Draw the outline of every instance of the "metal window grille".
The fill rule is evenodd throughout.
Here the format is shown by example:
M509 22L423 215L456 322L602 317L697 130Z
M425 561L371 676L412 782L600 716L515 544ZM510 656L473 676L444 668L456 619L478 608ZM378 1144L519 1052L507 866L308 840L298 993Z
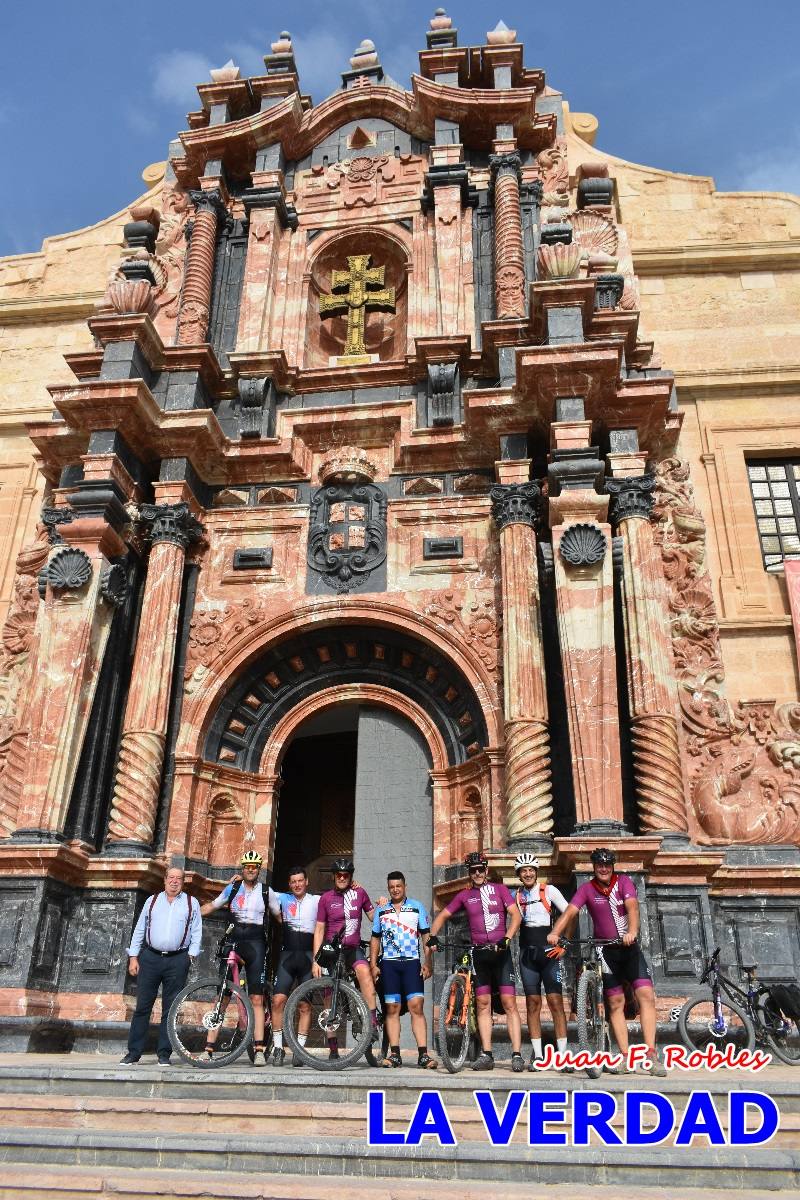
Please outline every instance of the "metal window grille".
M800 459L748 461L747 468L757 527L765 569L769 571L779 571L785 558L800 555Z

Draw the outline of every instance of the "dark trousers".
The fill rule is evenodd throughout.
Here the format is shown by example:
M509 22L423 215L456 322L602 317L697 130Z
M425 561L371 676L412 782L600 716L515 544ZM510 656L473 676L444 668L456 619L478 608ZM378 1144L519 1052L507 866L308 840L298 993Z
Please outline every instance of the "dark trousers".
M158 1057L168 1056L172 1049L168 1034L167 1017L172 1002L186 984L189 968L188 951L171 956L163 956L143 946L139 956L139 971L137 977L137 1001L129 1032L128 1051L132 1056L140 1057L144 1049L150 1022L150 1018L160 986L162 990L162 1016L159 1030Z

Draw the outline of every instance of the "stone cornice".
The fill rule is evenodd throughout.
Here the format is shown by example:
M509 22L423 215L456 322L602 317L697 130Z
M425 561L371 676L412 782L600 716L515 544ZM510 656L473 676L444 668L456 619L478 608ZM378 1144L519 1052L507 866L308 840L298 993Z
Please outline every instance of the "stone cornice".
M94 311L96 303L103 297L103 290L56 295L7 299L0 299L0 326L20 324L36 324L73 319L77 320L89 318Z
M689 399L699 400L708 397L718 398L730 396L736 398L755 396L791 396L795 398L800 390L800 362L784 366L774 365L759 367L743 367L738 369L678 370L674 372L676 385L679 389L679 400L685 402Z
M381 117L423 140L432 141L436 116L457 122L469 144L490 146L497 125L512 124L518 129L517 138L520 148L540 150L551 144L556 134L556 117L551 114L537 115L535 109L536 87L524 87L502 90L449 87L414 74L411 93L395 88L373 85L338 92L305 113L296 93L262 112L221 125L187 130L179 135L186 157L171 160L179 182L185 187L195 186L208 160L230 160L240 164L262 147L280 143L288 159L300 159L345 121Z
M639 277L689 274L738 270L743 271L779 271L800 269L800 239L737 243L712 243L689 246L676 246L633 249L634 268Z

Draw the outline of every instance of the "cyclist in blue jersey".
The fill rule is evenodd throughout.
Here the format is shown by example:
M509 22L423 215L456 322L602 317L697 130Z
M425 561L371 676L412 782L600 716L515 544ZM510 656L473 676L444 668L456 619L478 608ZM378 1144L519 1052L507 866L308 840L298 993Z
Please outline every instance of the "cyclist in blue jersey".
M429 923L427 911L421 903L407 897L405 876L399 871L392 871L387 878L389 902L378 906L375 911L370 950L370 965L374 981L382 976L389 1053L382 1063L386 1067L401 1067L400 1038L400 1017L402 1002L406 1001L411 1017L412 1030L418 1047L418 1068L435 1069L438 1064L427 1050L427 1024L423 1009L425 980L431 977L431 952L428 947ZM382 953L380 967L378 963L379 949Z
M288 892L277 893L270 887L268 895L269 910L282 929L281 948L275 981L272 1008L273 1048L272 1063L276 1066L282 1066L286 1057L283 1042L283 1014L288 996L294 987L312 978L312 950L319 900L319 896L308 892L308 878L305 868L298 866L290 870L288 876ZM312 1008L307 1003L300 1003L297 1037L301 1045L305 1044L310 1026ZM304 1065L296 1053L291 1064L297 1067Z

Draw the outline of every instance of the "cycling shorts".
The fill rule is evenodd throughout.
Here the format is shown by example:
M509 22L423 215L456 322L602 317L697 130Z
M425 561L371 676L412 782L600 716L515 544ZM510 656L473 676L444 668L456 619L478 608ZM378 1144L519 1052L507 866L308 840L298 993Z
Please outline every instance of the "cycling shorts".
M232 934L236 952L243 961L248 992L251 996L263 994L266 981L266 939L262 927L254 925L250 928L239 925Z
M525 996L538 996L543 988L546 995L562 993L563 971L562 960L548 958L545 952L546 946L526 946L521 948L519 962L522 986Z
M344 960L348 969L352 969L356 964L361 963L368 965L368 958L360 942L358 945L344 948Z
M384 957L381 963L381 974L385 1002L399 1004L405 1001L424 995L424 986L421 973L421 964L418 958L408 959L388 959Z
M514 995L516 991L513 969L513 961L510 948L503 950L494 950L489 946L473 946L473 961L476 985L476 995L491 995L493 991L503 995Z
M310 951L285 949L280 952L274 987L275 995L288 995L292 990L294 986L309 980L312 976L312 956Z
M603 973L603 987L606 994L610 995L623 993L626 982L635 989L641 987L653 988L653 984L648 965L637 942L630 946L619 946L613 945L603 947L603 957L609 970Z

